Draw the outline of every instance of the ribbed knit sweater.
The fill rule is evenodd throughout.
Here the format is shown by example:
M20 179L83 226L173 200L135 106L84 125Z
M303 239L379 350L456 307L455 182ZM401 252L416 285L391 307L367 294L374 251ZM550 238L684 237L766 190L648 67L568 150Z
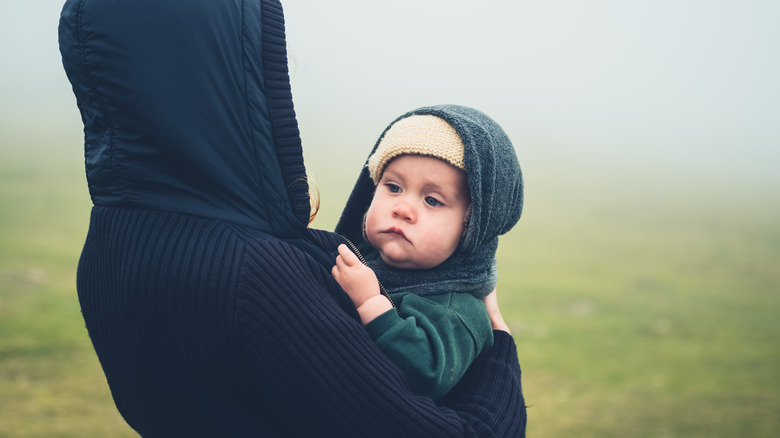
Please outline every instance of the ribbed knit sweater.
M223 222L163 211L96 207L79 267L79 297L86 323L121 415L143 436L281 436L388 437L523 436L525 415L515 348L512 339L505 332L495 332L495 345L478 359L457 387L438 407L430 399L411 394L404 375L376 348L356 317L347 297L324 268L299 249L270 236ZM325 233L317 236L320 244L338 243L338 237Z
M144 437L297 437L522 436L526 424L515 343L506 333L497 332L494 347L477 359L460 384L438 404L410 392L403 373L376 348L359 322L352 303L330 275L339 236L306 228L310 212L308 186L289 82L282 9L277 0L66 0L59 26L60 51L84 122L86 176L94 206L77 274L77 287L84 320L120 414Z

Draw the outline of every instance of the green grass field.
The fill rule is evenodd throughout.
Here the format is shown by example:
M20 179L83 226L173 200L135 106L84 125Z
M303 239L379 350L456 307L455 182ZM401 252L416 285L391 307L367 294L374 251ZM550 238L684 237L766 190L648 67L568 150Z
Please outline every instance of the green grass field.
M644 184L640 173L599 171L589 179L584 171L565 173L526 161L526 211L518 226L501 241L499 252L499 292L501 307L517 341L529 414L529 437L772 437L780 435L780 226L780 187L717 184L679 177ZM75 268L87 226L90 204L84 179L78 131L59 136L0 136L0 437L113 437L136 436L117 413L81 319L75 289ZM342 169L315 155L306 159L322 193L323 208L317 226L331 229L362 158L362 153Z

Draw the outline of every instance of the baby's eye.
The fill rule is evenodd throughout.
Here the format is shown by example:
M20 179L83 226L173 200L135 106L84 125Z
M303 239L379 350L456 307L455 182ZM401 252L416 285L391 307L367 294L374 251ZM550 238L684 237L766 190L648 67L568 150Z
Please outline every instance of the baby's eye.
M435 198L430 196L428 196L425 198L425 202L429 205L434 207L439 206L444 204Z
M388 190L392 193L399 193L401 192L401 188L398 186L392 183L386 183L386 186Z

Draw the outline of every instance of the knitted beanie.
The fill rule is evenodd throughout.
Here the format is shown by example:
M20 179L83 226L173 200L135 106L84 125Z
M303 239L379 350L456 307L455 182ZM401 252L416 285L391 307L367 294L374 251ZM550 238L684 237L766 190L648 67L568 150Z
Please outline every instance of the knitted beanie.
M431 115L412 115L398 121L389 128L380 141L375 151L368 159L367 166L371 178L377 185L385 169L391 160L401 155L417 155L428 156L440 159L458 169L465 171L464 155L464 147L461 137L451 125L441 118Z

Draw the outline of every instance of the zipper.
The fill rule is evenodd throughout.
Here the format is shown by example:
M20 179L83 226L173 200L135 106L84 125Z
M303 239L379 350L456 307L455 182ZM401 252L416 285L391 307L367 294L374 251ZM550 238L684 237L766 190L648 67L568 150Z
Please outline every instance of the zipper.
M340 236L348 245L356 256L357 256L361 263L368 267L369 266L367 262L362 255L358 249L350 240L343 236ZM378 284L380 289L380 294L384 296L388 299L392 306L395 311L400 314L398 309L389 294L384 287L381 282L377 279Z

